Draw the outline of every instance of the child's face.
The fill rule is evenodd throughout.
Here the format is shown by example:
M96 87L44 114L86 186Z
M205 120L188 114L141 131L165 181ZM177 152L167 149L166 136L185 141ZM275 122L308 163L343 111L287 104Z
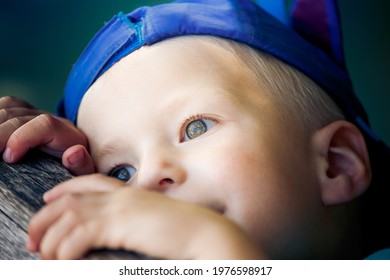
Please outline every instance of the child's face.
M250 233L271 257L289 257L283 253L305 253L313 243L317 243L323 211L317 185L309 136L296 127L286 126L280 117L282 110L265 94L254 83L231 53L211 43L204 43L201 52L196 44L188 45L178 40L144 48L126 57L116 64L95 83L86 94L79 109L78 124L90 139L90 149L98 171L120 176L125 179L132 175L128 183L135 187L164 192L170 197L204 205L234 220Z

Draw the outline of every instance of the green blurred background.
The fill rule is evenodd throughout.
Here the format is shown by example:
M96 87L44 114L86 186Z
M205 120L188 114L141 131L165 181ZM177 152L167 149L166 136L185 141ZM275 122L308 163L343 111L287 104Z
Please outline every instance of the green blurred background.
M73 64L96 31L118 11L128 12L141 5L152 5L166 1L134 1L112 0L108 1L74 0L0 0L0 96L11 95L22 97L37 106L51 112L55 111L56 105L62 94L67 76ZM390 29L390 0L339 0L341 13L347 63L355 89L368 112L373 127L377 134L390 144L390 126L388 122L390 118Z

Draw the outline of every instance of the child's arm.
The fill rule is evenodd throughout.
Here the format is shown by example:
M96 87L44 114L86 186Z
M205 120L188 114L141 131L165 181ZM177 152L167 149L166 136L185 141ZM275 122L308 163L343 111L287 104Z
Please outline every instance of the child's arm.
M0 100L0 153L3 153L3 159L10 164L19 161L31 148L37 148L51 155L61 158L64 166L76 175L92 173L94 170L93 162L87 150L88 146L88 142L86 136L69 121L46 113L34 107L23 100L13 97L2 97Z
M243 230L230 220L213 211L197 205L171 199L161 193L146 191L130 187L117 180L100 175L90 175L72 179L61 184L56 190L62 194L58 197L46 199L51 202L43 208L30 222L28 248L32 251L40 251L42 258L49 259L69 259L80 258L89 250L95 248L126 249L163 259L253 259L262 257L254 244ZM91 186L101 192L89 192ZM71 193L76 189L83 193ZM71 192L63 194L67 188Z

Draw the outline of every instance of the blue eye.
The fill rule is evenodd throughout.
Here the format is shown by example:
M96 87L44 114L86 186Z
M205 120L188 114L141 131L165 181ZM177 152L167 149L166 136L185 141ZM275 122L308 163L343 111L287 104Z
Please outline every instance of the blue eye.
M208 119L203 118L199 118L192 121L187 124L185 128L185 134L184 141L186 141L194 139L202 135L208 131L211 127L215 125L215 121Z
M137 170L132 166L118 166L111 170L108 174L108 176L118 179L124 182L128 182L135 174Z

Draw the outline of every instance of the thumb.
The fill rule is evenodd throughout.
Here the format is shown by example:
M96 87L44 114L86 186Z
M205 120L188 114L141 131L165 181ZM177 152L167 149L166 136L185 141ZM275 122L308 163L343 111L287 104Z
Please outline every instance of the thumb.
M82 145L74 145L65 151L62 156L62 163L72 174L77 176L80 175L84 175L94 173L95 167L94 169L94 164L92 158L86 148Z

